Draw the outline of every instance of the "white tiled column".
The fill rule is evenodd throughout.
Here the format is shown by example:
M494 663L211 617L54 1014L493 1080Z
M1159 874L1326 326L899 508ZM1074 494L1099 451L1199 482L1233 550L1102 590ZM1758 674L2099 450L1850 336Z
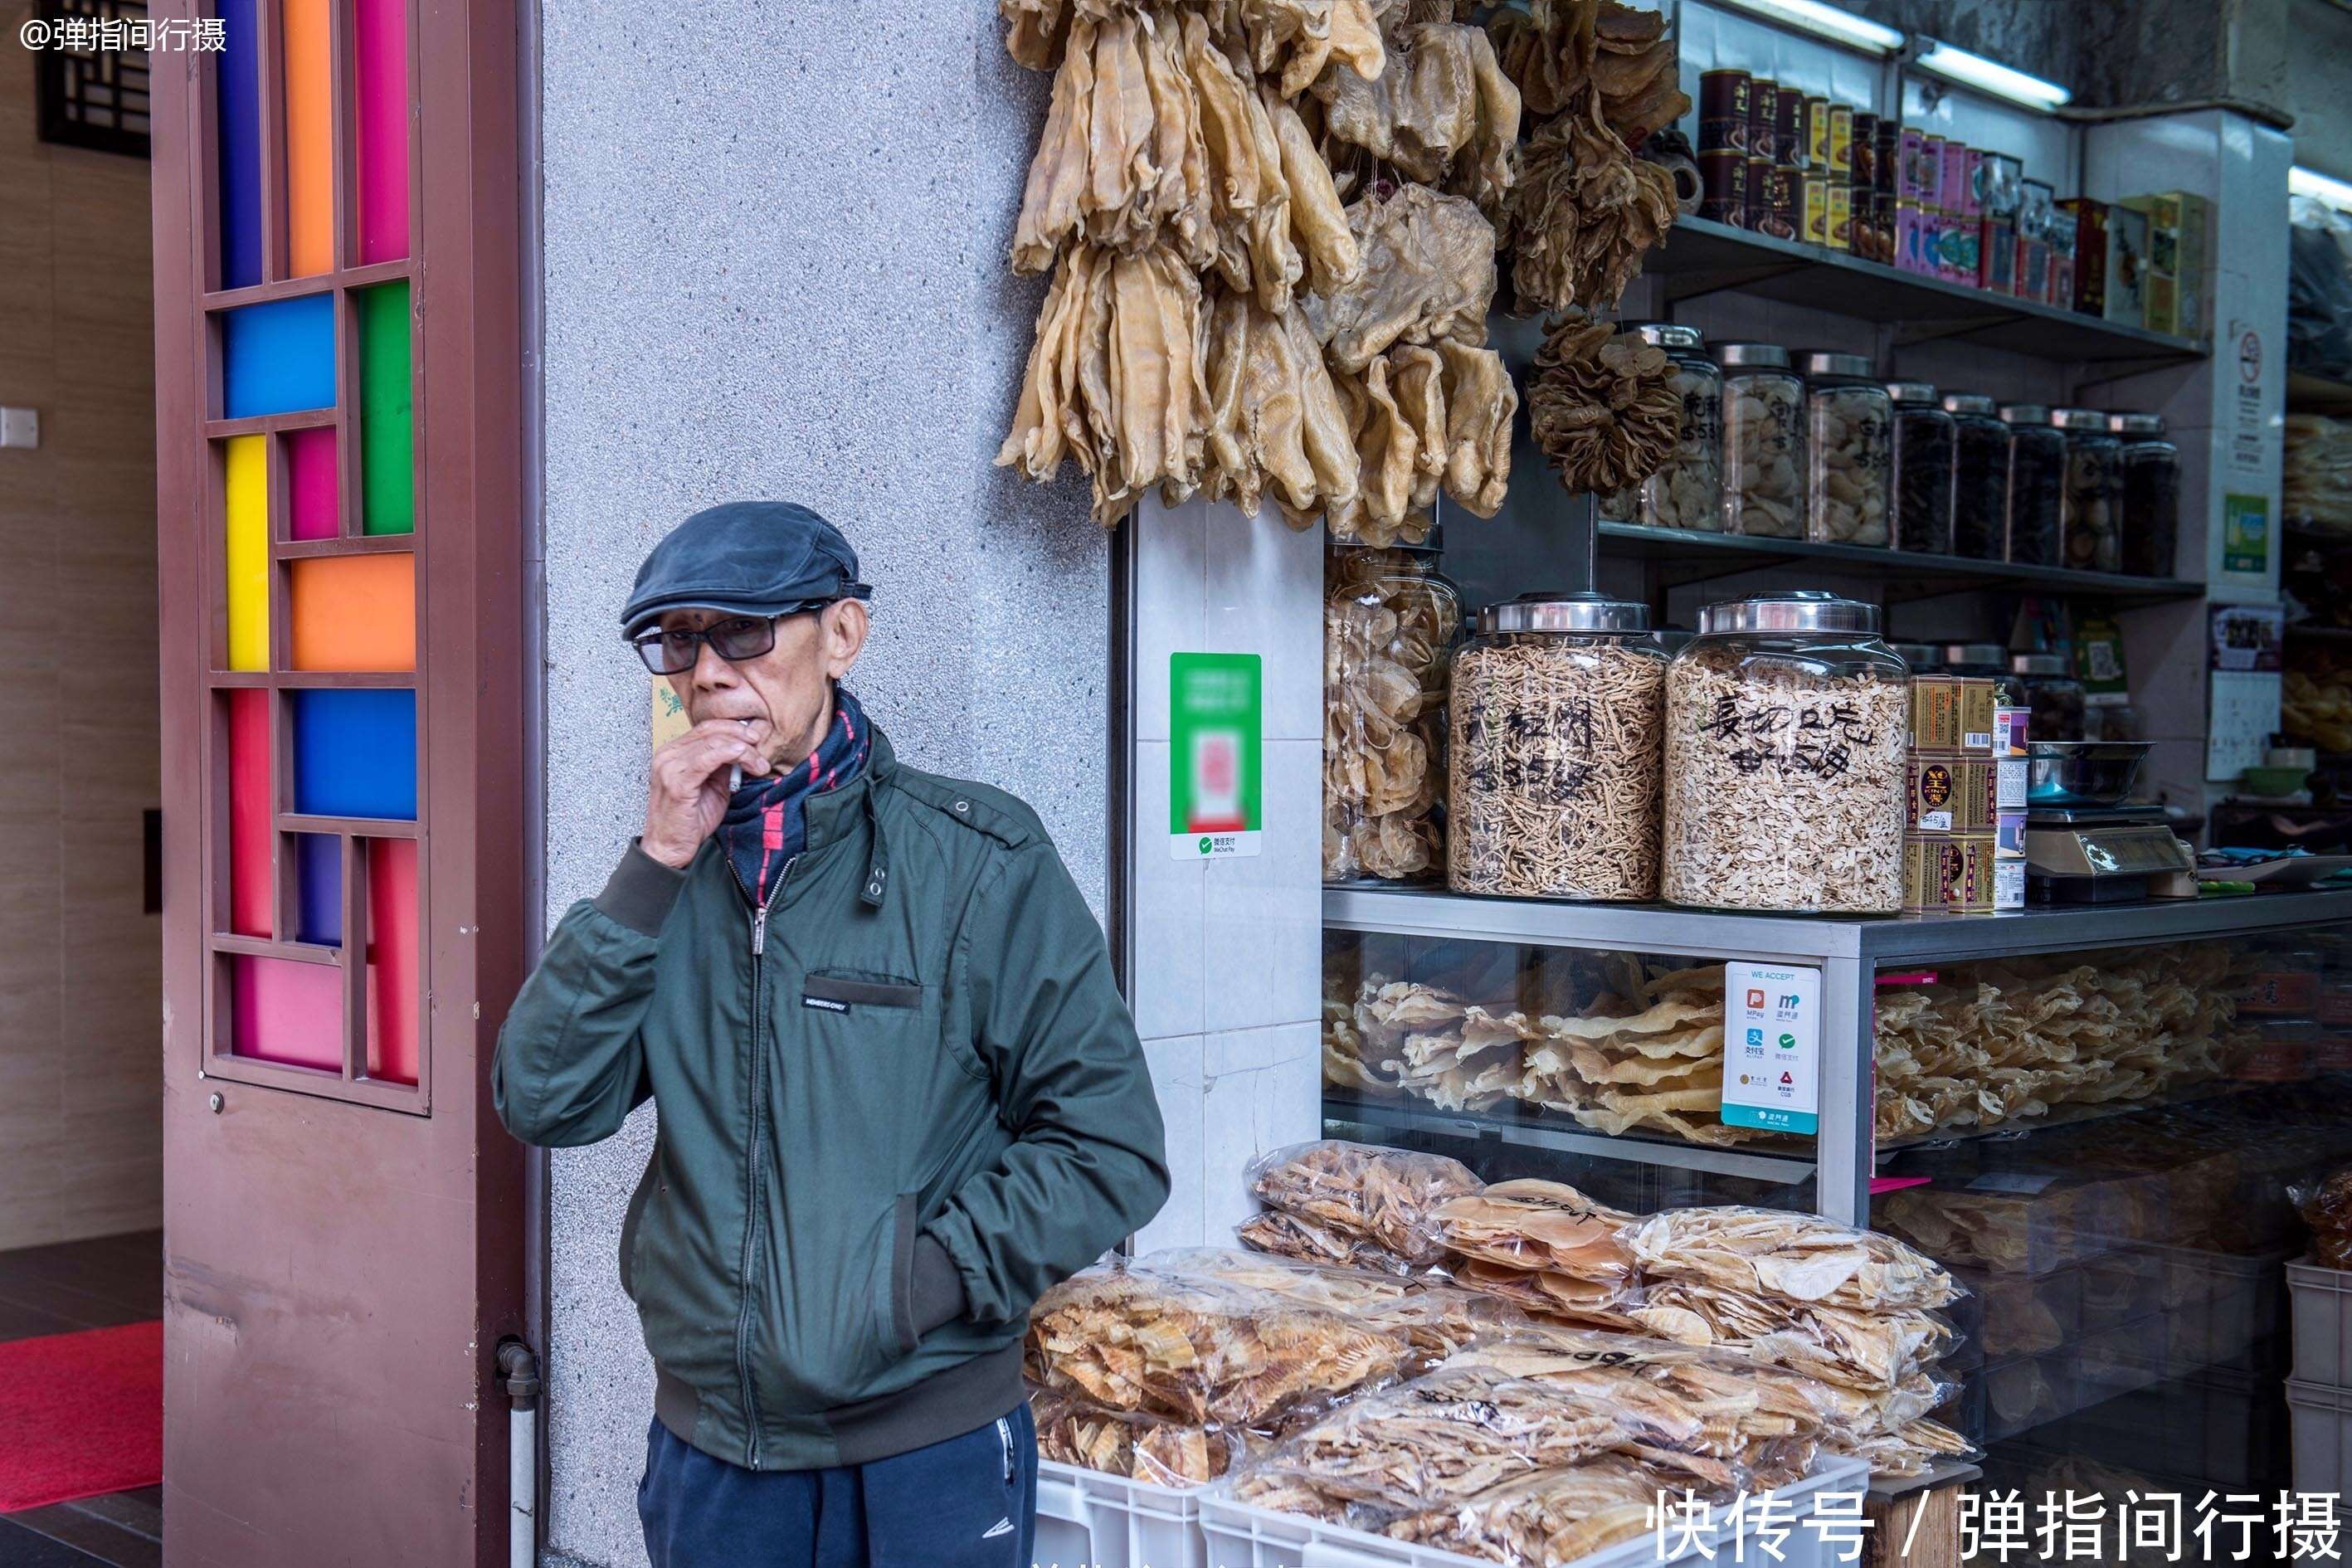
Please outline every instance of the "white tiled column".
M1129 983L1132 1005L1166 1119L1173 1191L1166 1208L1137 1238L1137 1249L1229 1242L1233 1226L1250 1212L1242 1170L1255 1152L1316 1136L1319 1129L1321 532L1296 533L1268 515L1256 521L1205 501L1169 509L1147 499L1133 518L1135 712L1130 745ZM1255 653L1263 659L1264 823L1257 857L1177 860L1168 847L1171 772L1170 658L1177 652Z

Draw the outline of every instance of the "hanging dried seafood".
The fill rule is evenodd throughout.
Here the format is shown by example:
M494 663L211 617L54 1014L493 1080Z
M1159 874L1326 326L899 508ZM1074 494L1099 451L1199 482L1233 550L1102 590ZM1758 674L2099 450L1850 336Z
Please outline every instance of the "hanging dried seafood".
M1286 518L1316 515L1326 506L1350 506L1359 496L1358 455L1350 413L1327 370L1321 350L1296 309L1271 314L1253 297L1220 292L1212 306L1206 354L1210 405L1203 489L1214 499L1228 500L1254 517L1269 489Z
M1528 394L1531 434L1571 492L1609 491L1638 484L1671 456L1680 430L1682 405L1671 384L1672 363L1664 350L1618 331L1612 325L1571 316L1553 323L1535 356Z
M1588 84L1599 89L1602 120L1633 146L1688 111L1691 102L1677 88L1677 53L1662 12L1639 9L1609 0L1534 0L1527 11L1502 11L1494 23L1505 71L1521 89L1528 113L1545 116L1564 112Z
M1521 171L1511 198L1514 287L1523 309L1551 310L1613 308L1641 268L1643 255L1663 243L1677 215L1673 178L1663 166L1636 160L1601 118L1598 92L1589 89L1562 113L1542 124L1523 151Z
M1485 29L1445 22L1402 27L1381 74L1369 81L1349 72L1327 72L1311 89L1323 105L1323 124L1329 136L1380 161L1413 181L1465 196L1490 214L1498 212L1512 181L1511 159L1520 126L1520 94L1504 73Z
M1066 456L1074 458L1093 480L1095 516L1108 527L1125 516L1145 489L1157 484L1172 502L1185 499L1200 483L1210 409L1205 374L1199 357L1201 294L1198 279L1163 248L1128 258L1085 247L1064 256L1041 310L1014 422L995 460L1037 480L1052 479Z
M1368 79L1381 73L1384 44L1370 0L1199 0L1196 8L1206 16L1222 47L1230 47L1258 74L1280 73L1283 96L1297 97L1334 60ZM1033 69L1048 70L1063 57L1066 39L1081 20L1101 21L1153 9L1151 0L999 0L999 11L1007 24L1006 48L1017 63Z
M1408 184L1385 195L1370 191L1347 205L1347 218L1363 263L1357 279L1335 290L1310 292L1303 302L1308 323L1327 349L1334 371L1360 373L1394 343L1428 344L1449 338L1473 347L1483 343L1495 283L1496 231L1472 202Z

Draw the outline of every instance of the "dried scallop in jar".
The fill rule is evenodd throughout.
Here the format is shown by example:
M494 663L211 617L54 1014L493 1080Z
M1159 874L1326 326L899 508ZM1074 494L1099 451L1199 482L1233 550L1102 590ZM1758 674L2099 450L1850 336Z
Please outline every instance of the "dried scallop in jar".
M1716 345L1711 355L1721 367L1722 488L1725 531L1751 536L1800 539L1805 535L1805 444L1803 384L1790 369L1786 351L1772 343L1728 342Z
M1892 405L1884 384L1869 380L1870 363L1864 356L1821 351L1801 356L1807 377L1808 539L1821 542L1876 546L1889 544Z

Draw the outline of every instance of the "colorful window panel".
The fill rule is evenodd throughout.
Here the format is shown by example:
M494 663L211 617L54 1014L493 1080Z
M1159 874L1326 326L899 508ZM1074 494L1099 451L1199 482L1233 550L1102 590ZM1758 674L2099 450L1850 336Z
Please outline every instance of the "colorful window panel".
M209 778L214 781L211 1068L220 1074L422 1112L429 1107L421 892L421 602L411 188L410 0L219 0L227 47L214 58L205 261L216 405L209 412L219 511L210 533L218 606L207 682L217 693Z

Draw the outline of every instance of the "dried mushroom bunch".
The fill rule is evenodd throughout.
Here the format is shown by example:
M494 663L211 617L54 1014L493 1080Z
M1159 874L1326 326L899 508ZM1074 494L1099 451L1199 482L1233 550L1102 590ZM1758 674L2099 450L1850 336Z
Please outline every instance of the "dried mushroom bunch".
M1570 315L1551 324L1535 357L1528 392L1531 435L1571 492L1608 492L1633 485L1649 477L1671 454L1680 432L1682 405L1671 384L1672 361L1663 349L1620 331L1612 325Z
M1493 24L1507 74L1520 86L1528 113L1546 117L1566 111L1588 85L1598 89L1603 121L1633 146L1678 119L1690 109L1690 100L1677 89L1677 51L1662 12L1640 9L1608 0L1533 0L1526 11L1503 10Z
M1602 119L1599 94L1588 89L1565 112L1543 122L1522 151L1520 175L1512 195L1513 284L1521 308L1529 310L1614 309L1628 282L1640 273L1643 255L1663 243L1678 213L1672 174L1662 166L1635 159Z
M1392 1376L1410 1350L1404 1340L1269 1293L1135 1267L1095 1267L1048 1290L1031 1310L1024 1370L1032 1383L1049 1391L1076 1394L1112 1410L1141 1412L1186 1423L1255 1427L1278 1418L1304 1402Z
M1955 1127L1990 1127L2042 1115L2059 1105L2146 1100L2223 1072L2234 1043L2235 1004L2225 984L2229 958L2220 946L2192 945L2092 954L2093 962L2030 958L1945 970L1932 984L1888 991L1875 1011L1876 1130L1881 1141Z
M1246 1452L1243 1439L1232 1431L1111 1410L1065 1394L1038 1392L1030 1398L1040 1458L1160 1486L1192 1489L1224 1476Z
M1376 1243L1394 1256L1416 1266L1435 1262L1443 1251L1429 1227L1430 1211L1451 1197L1477 1191L1481 1184L1464 1164L1442 1156L1384 1149L1340 1141L1322 1140L1289 1146L1256 1157L1246 1170L1250 1193L1270 1207Z
M1449 885L1460 892L1639 900L1655 898L1658 878L1664 658L1656 647L1530 634L1473 644L1454 659L1449 709Z
M1485 29L1446 22L1432 22L1401 27L1383 72L1370 81L1350 72L1326 72L1311 89L1323 108L1323 124L1335 163L1355 149L1413 181L1466 197L1490 215L1499 213L1513 179L1512 159L1520 129L1520 94L1504 72Z

